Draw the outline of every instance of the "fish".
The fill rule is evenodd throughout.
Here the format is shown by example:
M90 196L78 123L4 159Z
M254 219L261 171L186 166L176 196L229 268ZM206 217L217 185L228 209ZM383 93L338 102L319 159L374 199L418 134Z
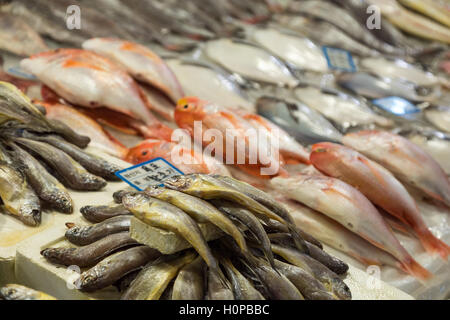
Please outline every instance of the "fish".
M171 297L172 300L202 300L205 294L204 283L205 283L204 276L205 271L204 268L204 263L202 258L199 256L191 262L182 267L178 273L175 280L173 285L173 289Z
M179 257L155 262L150 264L141 271L121 297L121 300L159 300L164 291L172 280L177 276L179 270L185 265L191 262L195 259L196 255L194 252L188 252Z
M207 281L207 285L206 300L233 300L235 299L233 291L231 288L231 283L226 279L221 279L217 273L212 271L209 267L206 273Z
M335 249L343 252L354 258L365 265L379 265L377 266L387 265L398 269L403 270L399 262L391 255L385 251L375 246L327 216L308 207L298 202L287 199L285 199L285 204L288 206L296 224L304 226L310 233L326 244Z
M118 252L106 258L93 267L83 272L79 278L74 282L81 291L86 292L93 292L108 287L124 276L132 272L143 268L148 263L160 257L161 253L155 249L145 246L138 246L122 251Z
M261 96L256 103L257 113L273 122L301 143L310 144L310 143L326 141L339 142L342 138L342 134L325 118L317 111L298 101L290 101L270 96Z
M329 269L339 275L347 274L349 267L346 263L331 255L326 252L322 249L308 242L306 242L309 251L308 255L312 258L316 260L321 263ZM271 242L277 244L286 246L295 247L294 243L291 236L287 233L269 233L268 236Z
M400 3L414 10L424 14L430 17L434 20L439 22L450 28L450 10L448 5L445 1L435 0L400 0Z
M66 247L52 248L47 248L41 251L41 255L47 260L52 263L66 266L75 265L82 267L91 267L95 265L103 259L119 249L133 246L138 244L135 240L130 237L128 232L121 232L119 233L109 235L88 245L77 248L73 247L65 248Z
M219 272L219 266L200 230L196 222L186 213L175 206L144 194L128 194L123 197L122 202L126 209L130 210L136 218L154 227L162 228L162 229L173 232L180 236L190 243L193 247L205 261L208 266L215 272Z
M212 203L216 208L231 218L237 220L245 225L256 239L257 239L266 258L273 267L274 263L274 259L273 254L270 247L270 240L265 232L264 228L259 220L252 212L247 209L232 202L223 200L213 200Z
M402 49L394 47L389 44L379 40L348 12L336 5L330 2L314 1L308 0L310 1L292 2L289 6L288 11L298 13L327 21L359 41L364 43L366 45L386 54L397 55L403 55L406 53ZM333 15L329 13L333 11Z
M294 236L297 246L307 252L307 248L297 230L293 230L289 220L289 216L283 217L272 211L253 198L222 182L215 177L206 175L194 174L178 176L167 179L163 182L165 187L176 190L207 200L220 200L225 199L239 204L248 209L263 219L272 219L287 225ZM259 201L263 201L269 205L272 201L268 196L258 198ZM276 204L272 204L273 208L278 208L281 214L286 213ZM248 184L247 189L251 192L253 187ZM254 198L258 197L257 192L253 192Z
M294 265L288 264L283 262L279 260L274 260L278 271L280 272L290 280L307 300L336 300L336 298L326 289L324 285L302 269Z
M373 203L379 206L400 220L407 225L414 229L426 251L432 254L437 253L446 261L450 251L450 247L434 236L428 228L414 200L400 182L385 168L356 151L344 146L328 143L320 143L312 146L311 161L316 168L327 175L340 179L356 188L368 198Z
M82 47L87 50L90 50L102 55L116 62L122 66L135 78L157 88L171 99L175 103L185 95L177 79L168 65L157 55L146 47L132 42L106 38L95 38L84 42Z
M327 89L321 89L310 86L295 88L295 95L297 99L304 103L309 107L324 115L327 118L340 126L345 131L352 127L374 124L384 127L388 127L393 125L392 121L375 113L362 101L338 91Z
M227 106L233 106L246 109L253 112L254 107L249 98L240 87L238 83L232 78L232 76L223 70L210 64L183 59L168 59L167 63L176 75L187 96L196 96L202 99Z
M251 38L257 43L298 70L304 70L324 73L328 71L328 65L321 49L309 39L300 37L299 35L293 32L278 30L274 28L269 28L265 29L261 28L257 28L251 32Z
M361 131L344 136L343 142L345 145L354 149L380 164L394 174L399 180L420 190L428 196L450 206L450 181L448 180L444 171L434 159L417 145L398 135L383 131Z
M46 111L46 116L48 119L60 121L70 126L78 132L90 138L89 146L93 147L113 156L123 159L128 151L126 147L113 137L95 121L77 110L71 106L58 103L50 103L39 101L33 101L34 105L39 105L44 107Z
M65 233L65 238L75 245L82 246L88 245L101 239L109 235L117 233L129 231L130 226L131 216L118 216L107 219L99 223L93 225L81 226L76 225L72 223L66 223L66 225L69 229Z
M422 70L413 65L412 65L401 59L390 60L381 58L365 58L360 60L360 69L364 68L366 70L383 78L392 79L399 79L413 83L417 86L421 86L430 87L439 85L439 79L431 73Z
M107 161L100 157L87 152L55 135L38 135L27 132L24 132L22 136L36 141L44 142L64 152L80 164L87 170L92 173L109 181L119 181L119 178L115 174L115 172L120 171L120 167Z
M203 150L203 155L209 151L210 155L223 162L235 164L240 168L251 174L258 176L266 176L284 173L280 165L284 161L277 150L276 139L267 141L266 132L261 132L245 119L233 110L222 106L213 104L195 97L186 97L179 100L175 112L175 121L179 127L188 131L193 138L201 139L203 146L208 149ZM213 140L213 134L219 138ZM201 136L197 132L201 129ZM209 129L215 129L210 131L206 132Z
M419 279L429 279L432 275L418 263L413 258L400 243L373 204L361 193L356 189L342 181L334 178L323 176L318 176L297 175L296 177L284 179L280 178L272 179L272 186L278 190L282 190L287 197L300 202L330 217L376 246L388 252L398 259L405 271Z
M45 167L37 160L34 157L11 141L7 143L12 149L14 153L14 157L19 164L21 165L22 171L30 185L40 199L53 208L64 213L73 213L73 202L71 196L63 185L47 171Z
M437 107L432 107L425 109L424 114L427 120L440 130L442 130L450 133L450 107L442 106L435 106Z
M274 244L272 244L272 249L274 253L280 256L291 264L297 266L322 283L328 291L333 293L338 299L345 300L351 300L352 296L350 289L339 276L317 261L293 248L288 248Z
M32 226L38 226L41 222L41 208L38 196L36 194L28 183L25 176L13 166L11 158L7 154L2 145L0 148L0 197L4 205L2 205L6 212L12 215L27 225Z
M236 113L246 120L261 133L264 133L269 141L274 138L280 140L277 142L279 151L286 162L300 162L305 164L309 164L309 152L291 136L277 125L269 120L254 113L252 113L239 109L235 109Z
M4 50L20 56L27 56L43 52L49 49L43 40L36 31L32 28L23 20L19 17L6 13L0 12L0 26L3 31L0 36L0 48Z
M447 27L434 22L427 18L403 8L397 1L389 0L368 0L369 4L375 5L379 8L383 16L389 20L394 25L405 32L422 38L442 42L448 44L450 43L450 32Z
M125 70L111 61L93 52L79 49L58 49L34 55L21 61L20 65L24 70L33 74L63 98L73 104L92 108L104 106L125 114L133 118L141 120L149 126L165 127L151 112L151 108L143 96L138 85ZM63 78L70 80L62 82L54 74L64 74Z
M227 275L230 280L234 295L236 300L266 300L263 296L258 290L254 288L251 282L246 278L239 271L232 263L227 257L222 257L220 261L225 270Z
M43 292L32 289L21 285L15 284L7 284L0 288L0 299L9 300L57 300L57 299Z
M204 53L213 61L229 71L238 74L251 80L267 83L285 85L291 87L295 87L299 82L293 75L287 66L281 61L260 47L236 40L226 39L212 40L205 44ZM228 54L224 55L225 51Z
M211 223L233 238L242 250L243 254L247 255L249 254L244 235L234 223L225 215L208 202L198 198L182 192L166 188L155 186L156 187L147 188L144 192L148 195L171 204L182 210L199 223Z
M157 139L146 139L130 149L125 159L130 163L137 164L160 157L177 166L177 168L186 174L191 173L212 173L224 175L231 175L224 164L214 158L198 152L194 149L185 147L181 144Z
M146 100L152 105L152 110L158 114L161 117L168 121L173 122L174 118L174 114L175 104L161 92L159 90L144 83L140 82L139 84L141 91L144 95Z
M102 189L107 184L105 180L86 171L83 167L64 152L48 144L42 142L21 138L15 138L15 142L28 150L31 150L33 154L37 154L41 160L45 162L49 166L54 169L63 184L75 190L96 191Z
M80 212L85 219L91 222L96 223L102 222L108 219L119 216L123 216L132 215L132 213L122 205L104 205L100 206L85 206L80 209Z
M380 52L359 42L340 29L337 28L332 24L328 22L298 15L294 15L286 13L274 15L274 20L285 28L289 29L316 42L317 44L321 44L329 47L340 48L348 51L355 55L362 57L381 56Z

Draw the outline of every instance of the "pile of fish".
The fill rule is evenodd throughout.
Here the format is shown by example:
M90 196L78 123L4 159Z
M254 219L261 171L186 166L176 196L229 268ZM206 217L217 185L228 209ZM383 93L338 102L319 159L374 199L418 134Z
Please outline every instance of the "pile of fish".
M122 299L129 300L179 299L242 300L280 299L299 300L307 299L316 300L351 299L351 292L341 278L349 269L345 263L323 251L321 243L295 225L293 219L285 207L268 194L245 183L226 176L191 174L176 177L166 180L163 187L152 187L143 192L119 191L113 195L117 204L108 206L84 207L80 210L84 217L95 224L86 226L79 226L69 223L65 238L75 246L44 249L41 253L51 263L65 266L76 265L85 270L75 284L82 291L91 292L115 285L122 293ZM129 236L131 216L153 227L172 232L189 242L193 249L189 249L169 255L163 255L155 249L140 244ZM223 236L207 243L199 227L198 223L210 223L223 232Z
M30 101L17 87L5 82L0 82L0 178L1 182L0 195L4 211L30 226L38 226L41 221L41 203L57 211L70 214L73 210L73 203L66 186L75 190L94 191L102 189L106 184L106 180L116 180L115 172L121 169L97 156L88 153L83 150L89 143L89 138L78 134L61 122L46 118L44 110Z

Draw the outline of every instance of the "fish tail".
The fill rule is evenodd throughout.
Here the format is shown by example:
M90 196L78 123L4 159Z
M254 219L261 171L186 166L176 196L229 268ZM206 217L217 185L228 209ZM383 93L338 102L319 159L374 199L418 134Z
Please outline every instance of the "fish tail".
M407 273L421 280L426 280L430 279L433 275L427 270L418 263L410 256L407 257L401 261L401 269L405 271Z
M429 230L424 231L426 232L422 232L419 236L421 242L427 252L433 254L439 254L442 258L442 259L446 261L448 257L450 251L450 247L445 243L439 239L434 236Z

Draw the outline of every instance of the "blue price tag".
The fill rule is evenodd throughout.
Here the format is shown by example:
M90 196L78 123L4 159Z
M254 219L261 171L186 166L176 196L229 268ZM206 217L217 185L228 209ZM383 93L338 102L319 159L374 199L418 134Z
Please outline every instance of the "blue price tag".
M7 73L13 76L30 80L37 80L37 77L32 74L28 73L23 70L18 66L14 66L16 67L11 67L7 69Z
M345 50L331 47L323 46L322 49L328 64L329 68L335 70L339 70L349 72L356 72L356 66L353 59L351 53Z
M142 163L120 171L116 172L116 176L131 186L139 191L143 191L148 187L159 185L163 185L164 180L176 176L185 174L163 158L156 158L143 163Z
M409 101L405 99L400 97L393 96L391 97L382 98L373 100L372 103L376 106L388 112L398 116L403 116L410 115L421 112L421 109L416 106Z

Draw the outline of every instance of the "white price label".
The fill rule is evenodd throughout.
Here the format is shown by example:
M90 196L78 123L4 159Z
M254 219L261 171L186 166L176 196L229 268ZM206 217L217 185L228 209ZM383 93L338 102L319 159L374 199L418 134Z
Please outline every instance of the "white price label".
M116 176L130 185L139 191L142 191L149 187L157 185L162 185L165 180L169 178L183 174L183 172L178 169L163 158L156 158L145 162L126 169L116 172Z

